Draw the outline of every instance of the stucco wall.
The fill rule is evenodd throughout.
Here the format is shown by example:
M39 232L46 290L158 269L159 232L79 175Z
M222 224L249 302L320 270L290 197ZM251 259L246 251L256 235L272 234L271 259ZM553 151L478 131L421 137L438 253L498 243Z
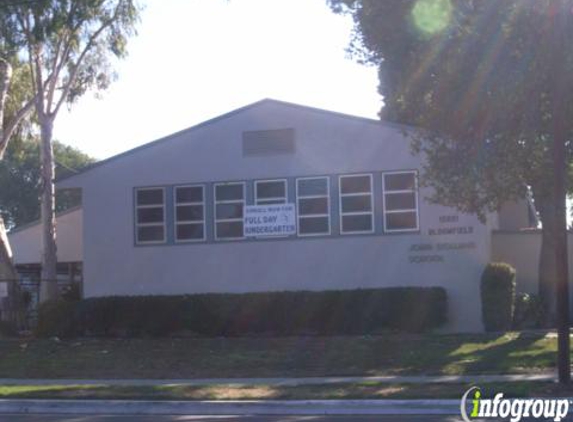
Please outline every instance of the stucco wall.
M533 231L513 232L507 232L501 231L492 233L492 260L496 261L507 262L516 268L517 272L517 290L528 293L538 293L539 256L541 247L541 233L538 229ZM568 233L569 267L569 282L573 284L573 233Z
M210 182L246 180L251 187L253 179L330 175L335 184L337 174L375 172L375 189L380 189L379 172L420 168L419 158L410 155L409 145L399 128L363 120L343 117L271 102L267 102L203 126L172 136L169 140L124 156L61 183L61 187L83 187L84 227L84 282L86 296L145 294L173 294L203 292L235 292L308 289L313 290L393 286L445 286L450 300L450 330L477 331L482 329L479 299L479 276L490 256L489 229L474 217L460 214L451 209L429 204L424 198L429 192L423 188L420 193L420 232L412 234L382 234L346 236L337 235L315 238L283 238L279 239L149 246L134 246L133 188L144 186L168 186L186 183L207 183L207 199L213 194ZM296 152L291 155L242 157L241 135L244 130L295 128ZM462 228L462 234L437 234L440 228ZM438 244L466 249L436 251ZM376 225L380 228L381 204L377 202ZM337 219L333 218L333 229L336 234ZM336 208L337 196L332 196L332 204ZM434 261L422 262L432 255ZM473 233L463 233L470 226Z
M83 215L81 207L65 212L57 216L57 221L56 225L57 231L57 246L58 262L81 262L83 259L83 239L81 234L83 225ZM9 233L8 237L13 251L14 264L36 264L41 262L42 237L41 226L38 222L26 226L13 232Z

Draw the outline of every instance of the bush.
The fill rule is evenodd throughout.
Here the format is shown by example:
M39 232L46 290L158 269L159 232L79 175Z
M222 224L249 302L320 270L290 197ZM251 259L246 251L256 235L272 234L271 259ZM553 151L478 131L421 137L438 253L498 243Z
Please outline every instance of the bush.
M248 335L252 334L279 335L352 335L377 333L387 329L414 332L426 331L438 327L446 322L447 302L446 293L443 288L408 288L365 289L340 291L312 292L308 291L231 294L201 294L181 296L124 296L92 298L77 302L76 309L77 326L80 334L103 336L168 336L184 331L207 337Z
M81 300L81 284L77 282L73 282L65 288L62 292L61 297L64 301L75 302Z
M544 326L545 318L545 309L541 299L539 296L526 293L517 293L515 303L515 310L513 320L513 329L517 330L541 328Z
M490 263L486 267L482 275L481 282L482 316L485 330L489 332L494 331L506 331L511 329L513 319L515 302L516 273L514 268L508 264L504 263Z
M76 336L79 332L77 324L77 317L76 312L77 302L66 301L61 299L57 300L53 300L42 303L38 306L38 321L34 331L35 335L39 337L50 337L55 336L64 338Z
M16 326L13 322L8 321L0 320L0 338L13 337L17 337L18 335L18 330Z

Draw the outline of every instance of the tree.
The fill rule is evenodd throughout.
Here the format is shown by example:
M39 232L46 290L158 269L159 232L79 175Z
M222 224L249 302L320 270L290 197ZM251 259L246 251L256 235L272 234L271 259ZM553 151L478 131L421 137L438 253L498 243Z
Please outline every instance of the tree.
M0 208L0 212L8 228L16 227L39 219L40 215L40 204L39 206L41 169L40 150L40 140L34 137L26 138L16 137L11 140L4 158L0 163ZM55 172L56 178L64 177L68 174L78 171L95 161L79 150L58 142L54 141ZM56 192L56 213L80 204L81 200L79 192L68 190Z
M8 15L0 13L0 160L2 160L10 139L16 131L22 128L21 124L29 115L34 103L33 92L27 83L26 72L17 54L19 42L13 23ZM10 248L4 222L0 214L0 278L7 280L15 280L17 276L12 260ZM10 303L16 303L18 294L15 283L11 283L9 290ZM13 311L15 307L11 306L9 313L13 317L19 313Z
M573 39L572 0L504 0L492 1L468 0L328 0L334 11L351 13L356 24L351 48L362 60L379 66L380 91L386 101L381 116L417 127L411 134L414 151L424 155L427 160L422 182L434 187L433 201L484 217L489 212L499 209L504 202L522 197L531 188L542 222L543 252L540 259L540 293L551 309L556 308L559 336L559 380L569 383L568 284L566 229L566 191L571 188L571 177L566 177L573 161L573 120L569 119L573 111L573 50L566 41Z
M52 137L54 121L64 103L72 103L90 89L101 90L107 88L114 76L111 67L111 56L121 58L126 56L127 39L135 32L134 28L139 16L139 10L134 0L37 0L21 2L9 2L0 5L0 12L15 31L10 32L14 39L13 43L19 46L18 55L26 63L35 96L33 104L36 117L40 127L42 167L41 186L41 217L43 228L43 245L40 299L44 301L57 296L56 275L56 245L54 191L54 167Z

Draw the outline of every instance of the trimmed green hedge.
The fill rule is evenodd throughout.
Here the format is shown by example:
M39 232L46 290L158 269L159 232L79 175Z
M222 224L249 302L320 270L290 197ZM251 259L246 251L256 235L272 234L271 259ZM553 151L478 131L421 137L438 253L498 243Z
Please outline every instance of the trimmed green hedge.
M442 288L407 287L402 288L368 289L314 292L309 291L232 294L201 294L181 296L124 296L92 298L78 302L73 310L65 310L74 322L73 327L66 325L66 330L59 329L55 323L52 332L44 329L40 333L45 336L68 330L66 335L125 336L165 336L184 331L207 337L259 334L272 335L306 335L370 334L389 329L413 332L426 331L440 326L446 322L447 304L446 291ZM42 309L38 319L52 320L51 312L61 321L61 312L50 309Z
M503 331L511 330L514 313L516 289L516 271L511 265L504 263L490 263L485 267L481 280L482 317L485 329L487 332Z

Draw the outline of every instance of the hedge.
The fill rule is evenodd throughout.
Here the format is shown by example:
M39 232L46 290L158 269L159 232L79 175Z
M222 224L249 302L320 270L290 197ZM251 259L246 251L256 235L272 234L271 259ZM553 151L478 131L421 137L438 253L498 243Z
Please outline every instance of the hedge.
M543 328L546 320L546 313L541 299L538 295L525 293L520 292L516 294L512 329L517 330L536 329Z
M490 332L497 331L506 331L511 330L515 306L516 276L516 271L511 265L504 263L491 263L486 266L482 275L481 284L482 314L483 323L486 331Z
M44 328L39 334L47 336L66 331L67 336L81 335L129 337L134 336L166 336L184 332L207 337L248 335L252 334L279 335L317 335L370 334L388 330L419 332L439 327L446 322L447 300L445 289L437 287L407 287L401 288L367 289L314 292L309 291L232 294L200 294L180 296L118 296L85 299L76 303L74 309L66 309L69 319L73 320L75 324L64 323L64 330L55 323L51 330L44 329L52 319L62 320L61 312L48 308L40 309L39 319L44 321Z

